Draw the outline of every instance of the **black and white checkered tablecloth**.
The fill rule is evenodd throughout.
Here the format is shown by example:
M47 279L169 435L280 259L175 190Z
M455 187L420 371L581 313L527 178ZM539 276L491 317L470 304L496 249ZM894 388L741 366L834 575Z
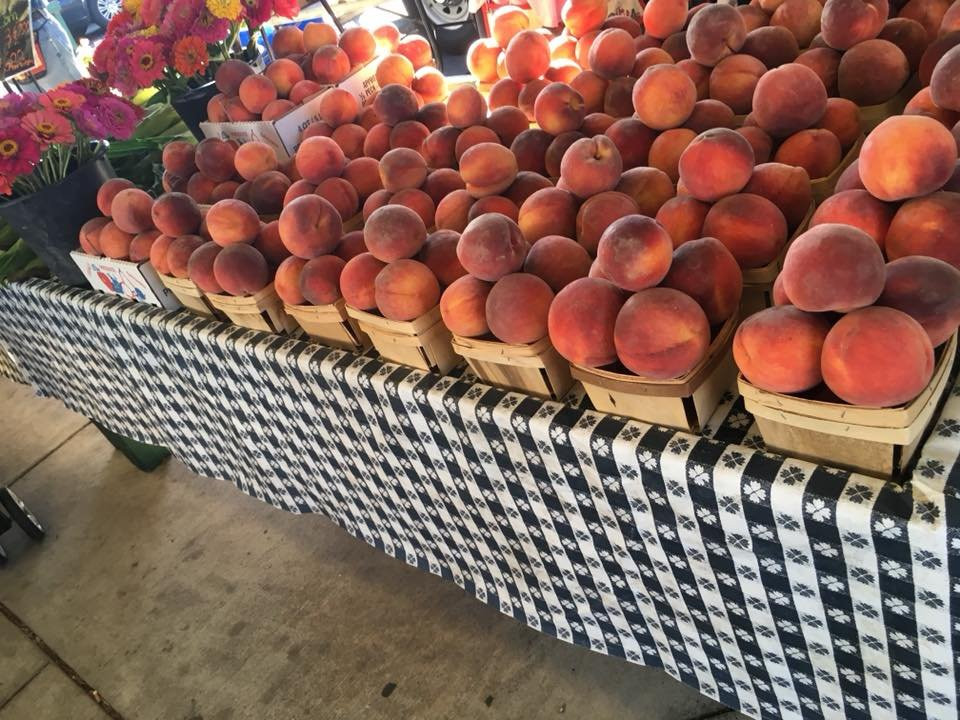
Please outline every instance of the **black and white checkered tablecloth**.
M479 598L541 632L634 662L663 668L674 677L746 715L767 718L939 718L957 720L960 664L960 388L955 387L910 483L902 486L764 453L751 418L732 394L716 416L711 438L702 438L590 411L586 402L553 403L476 384L468 374L439 377L330 349L36 280L0 291L0 339L24 377L43 394L138 440L168 446L194 473L235 482L241 490L286 511L324 513L352 534L406 562L451 580ZM0 373L13 373L0 359Z

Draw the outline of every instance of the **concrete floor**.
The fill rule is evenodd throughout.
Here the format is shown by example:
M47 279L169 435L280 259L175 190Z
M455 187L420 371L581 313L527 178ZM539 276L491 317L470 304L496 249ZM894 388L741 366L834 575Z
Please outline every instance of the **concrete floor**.
M193 475L174 460L150 475L137 471L83 418L66 411L59 402L35 398L29 389L0 379L0 483L10 484L49 528L43 544L30 543L16 528L0 538L12 561L0 574L0 720L138 720L403 719L484 718L538 720L545 718L680 720L741 718L656 670L637 667L542 635L501 614L450 584L381 554L318 516L291 516L243 495L230 484Z

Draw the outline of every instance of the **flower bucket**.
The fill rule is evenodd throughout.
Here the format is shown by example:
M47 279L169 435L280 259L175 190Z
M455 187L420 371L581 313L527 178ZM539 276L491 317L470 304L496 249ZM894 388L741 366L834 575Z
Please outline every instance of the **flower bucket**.
M89 286L82 272L70 256L70 252L78 247L79 230L86 221L100 215L96 201L97 192L105 181L116 176L103 146L93 157L56 184L45 187L38 192L8 201L0 201L0 215L47 266L53 275L68 286Z
M207 120L207 105L210 99L219 92L214 82L211 81L203 85L189 90L180 96L171 99L171 104L197 140L202 140L205 136L200 128L200 123Z

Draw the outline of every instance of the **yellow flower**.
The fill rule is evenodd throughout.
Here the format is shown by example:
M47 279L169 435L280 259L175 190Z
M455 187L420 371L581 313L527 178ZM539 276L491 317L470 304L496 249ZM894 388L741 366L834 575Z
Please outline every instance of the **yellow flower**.
M235 20L240 16L242 9L242 5L241 0L206 0L205 4L211 14L216 17L231 20Z
M135 35L143 37L151 37L157 35L159 31L159 28L155 26L150 26L134 33Z
M132 14L136 14L139 10L143 0L123 0L122 7L123 5L123 9Z

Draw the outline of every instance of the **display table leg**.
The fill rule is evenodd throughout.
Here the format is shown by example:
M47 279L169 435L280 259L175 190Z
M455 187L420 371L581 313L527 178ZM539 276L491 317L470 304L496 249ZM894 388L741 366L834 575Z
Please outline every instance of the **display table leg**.
M91 421L116 449L120 451L131 463L144 472L151 472L170 457L171 453L167 448L143 443L121 435L112 431L95 421Z

